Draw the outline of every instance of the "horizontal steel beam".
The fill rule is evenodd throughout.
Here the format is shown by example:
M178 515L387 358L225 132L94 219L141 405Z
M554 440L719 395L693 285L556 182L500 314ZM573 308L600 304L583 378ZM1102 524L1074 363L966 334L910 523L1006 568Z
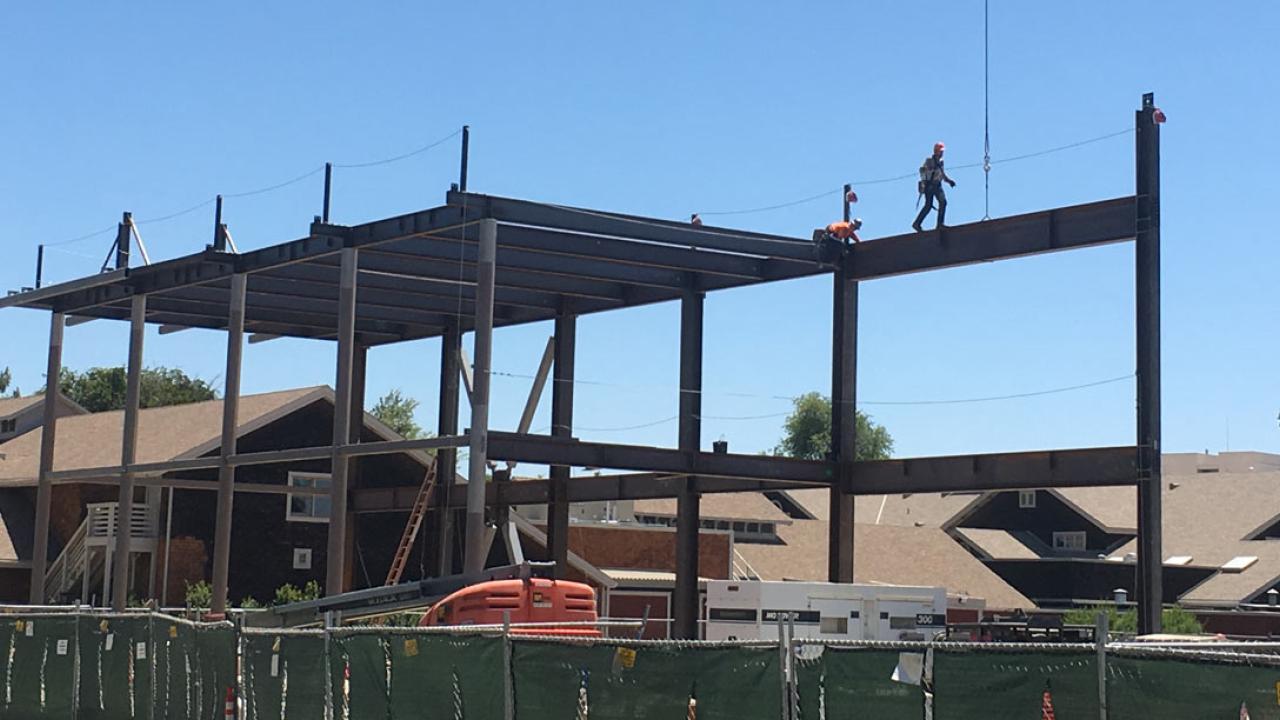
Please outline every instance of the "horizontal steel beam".
M850 265L855 280L865 280L1099 245L1131 240L1136 236L1135 199L1131 196L1111 200L1049 210L944 228L942 232L930 231L869 240L853 246Z
M458 207L466 204L472 217L488 216L505 223L560 229L580 233L655 242L687 248L699 248L807 263L814 262L813 248L810 240L669 221L644 217L533 202L501 197L455 191L448 194L447 205Z
M330 492L329 488L305 487L244 482L236 482L233 488L234 492L244 492L262 494L301 495L319 495L328 496ZM214 480L202 480L168 477L142 477L135 480L138 486L217 492L219 483ZM81 484L117 485L119 481L118 477L94 477L76 481Z
M773 456L693 452L654 447L586 442L570 439L492 431L489 435L489 458L496 461L505 460L546 465L562 465L683 474L716 477L750 478L759 480L822 483L831 483L832 469L830 463Z
M332 447L322 446L237 454L226 458L224 464L235 467L332 458L335 454L341 457L358 457L393 454L449 447L462 447L470 441L466 434L453 436L357 443ZM49 474L54 483L81 482L93 478L108 478L123 475L126 471L136 476L155 475L184 470L221 468L225 460L219 456L204 456L149 463L136 463L128 466L118 465L55 471Z
M920 458L856 462L846 491L855 494L915 493L1002 490L1042 488L1132 485L1137 483L1136 448L1130 446Z

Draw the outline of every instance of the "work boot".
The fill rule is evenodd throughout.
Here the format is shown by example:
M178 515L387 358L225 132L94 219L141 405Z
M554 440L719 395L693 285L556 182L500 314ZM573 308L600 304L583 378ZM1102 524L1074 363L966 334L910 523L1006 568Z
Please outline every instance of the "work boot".
M917 232L923 232L923 230L922 225L918 222L914 222L912 225L913 229Z

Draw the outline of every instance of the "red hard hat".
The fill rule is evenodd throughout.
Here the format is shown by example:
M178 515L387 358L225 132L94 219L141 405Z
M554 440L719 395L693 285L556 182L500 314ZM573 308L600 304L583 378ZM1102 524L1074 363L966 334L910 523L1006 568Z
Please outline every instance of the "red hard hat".
M858 197L856 193L852 189L846 193L846 201L850 203L858 203Z
M945 151L945 144L940 141L934 144L934 153Z

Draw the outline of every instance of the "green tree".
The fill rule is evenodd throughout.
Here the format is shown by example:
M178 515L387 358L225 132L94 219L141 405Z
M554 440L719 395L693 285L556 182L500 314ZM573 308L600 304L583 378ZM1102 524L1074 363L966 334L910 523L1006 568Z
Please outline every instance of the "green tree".
M792 411L784 422L783 435L778 446L773 450L775 454L804 459L822 459L828 456L831 446L831 419L832 407L830 399L817 392L810 392L794 399ZM888 459L893 451L893 440L887 429L871 420L864 412L856 411L855 456L857 460Z
M80 372L64 368L59 378L59 386L63 394L90 412L98 412L122 409L125 403L126 373L124 367L96 367ZM144 368L141 374L140 399L141 407L147 408L183 404L217 399L218 395L213 386L205 380L189 376L179 369L162 367Z
M414 413L419 405L419 401L404 395L400 389L396 388L391 390L380 398L370 411L373 416L400 435L408 439L415 439L423 436L423 429L414 421Z
M6 366L3 370L0 370L0 395L6 392L12 380L10 368ZM19 389L15 387L10 396L13 397L20 397L20 393Z

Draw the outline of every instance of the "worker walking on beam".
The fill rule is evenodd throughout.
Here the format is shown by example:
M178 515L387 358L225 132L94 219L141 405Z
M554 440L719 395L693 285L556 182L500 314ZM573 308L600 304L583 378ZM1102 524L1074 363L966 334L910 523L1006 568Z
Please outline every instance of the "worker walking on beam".
M919 232L923 231L922 224L936 199L937 205L937 228L945 227L945 215L947 200L942 185L943 181L954 188L957 183L945 173L943 157L945 146L941 141L934 144L932 156L926 158L919 171L918 193L923 197L923 205L912 226L915 231Z

